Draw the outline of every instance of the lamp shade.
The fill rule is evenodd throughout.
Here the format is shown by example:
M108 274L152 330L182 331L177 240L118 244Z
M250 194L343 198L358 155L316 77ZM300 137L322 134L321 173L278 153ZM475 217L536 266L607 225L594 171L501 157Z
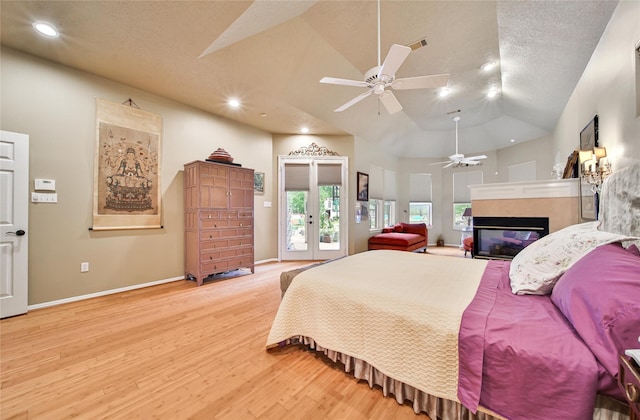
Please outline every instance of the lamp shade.
M606 149L605 147L595 147L594 149L594 153L597 160L599 160L607 156Z
M470 208L466 208L464 211L463 215L461 216L466 217L471 217L472 215L472 209Z
M589 149L590 150L580 150L579 153L579 160L580 164L582 164L586 161L591 160L593 157L593 150Z

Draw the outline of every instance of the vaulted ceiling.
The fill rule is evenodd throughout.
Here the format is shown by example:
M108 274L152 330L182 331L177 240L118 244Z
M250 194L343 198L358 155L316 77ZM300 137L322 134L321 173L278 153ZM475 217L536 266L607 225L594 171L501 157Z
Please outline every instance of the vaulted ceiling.
M299 133L300 126L308 126L311 134L352 134L379 146L389 154L414 157L443 157L455 152L453 115L460 115L460 152L467 154L492 150L545 135L552 131L616 6L618 1L567 0L563 1L452 1L380 0L380 51L378 47L378 1L330 0L307 1L267 0L247 1L1 1L1 44L143 90L274 133ZM424 38L428 44L412 51L396 73L397 78L448 73L450 94L441 99L436 89L401 90L393 91L403 110L390 115L374 93L341 113L333 110L367 90L361 87L319 84L323 75L362 81L366 72L385 57L392 44L409 45ZM31 29L34 20L49 21L61 31L58 39L43 39ZM240 109L230 109L225 102L232 96L242 101ZM483 72L480 65L493 60L499 65L492 71ZM486 93L492 87L500 89L497 97L487 100Z

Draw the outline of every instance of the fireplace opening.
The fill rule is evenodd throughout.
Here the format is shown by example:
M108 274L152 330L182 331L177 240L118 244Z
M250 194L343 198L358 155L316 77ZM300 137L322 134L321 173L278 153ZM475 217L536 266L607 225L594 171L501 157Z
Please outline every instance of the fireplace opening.
M549 234L549 218L543 217L473 217L474 255L475 258L492 259L512 259L523 249L535 241Z

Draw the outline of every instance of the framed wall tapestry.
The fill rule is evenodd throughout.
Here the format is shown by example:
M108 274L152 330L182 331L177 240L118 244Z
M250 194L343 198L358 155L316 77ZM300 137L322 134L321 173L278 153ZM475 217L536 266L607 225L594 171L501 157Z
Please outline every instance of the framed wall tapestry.
M93 230L141 229L161 228L161 200L160 175L162 124L161 116L128 106L96 98L96 146L94 171Z

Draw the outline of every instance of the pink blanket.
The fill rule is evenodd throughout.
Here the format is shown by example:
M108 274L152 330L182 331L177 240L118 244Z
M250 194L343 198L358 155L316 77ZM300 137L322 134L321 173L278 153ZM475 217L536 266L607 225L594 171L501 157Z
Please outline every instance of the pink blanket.
M512 294L508 277L510 261L490 261L474 299L464 312L459 335L459 382L458 397L463 405L475 412L479 404L509 419L583 419L592 418L599 377L602 373L594 356L579 337L573 328L551 301L549 296L518 296Z

